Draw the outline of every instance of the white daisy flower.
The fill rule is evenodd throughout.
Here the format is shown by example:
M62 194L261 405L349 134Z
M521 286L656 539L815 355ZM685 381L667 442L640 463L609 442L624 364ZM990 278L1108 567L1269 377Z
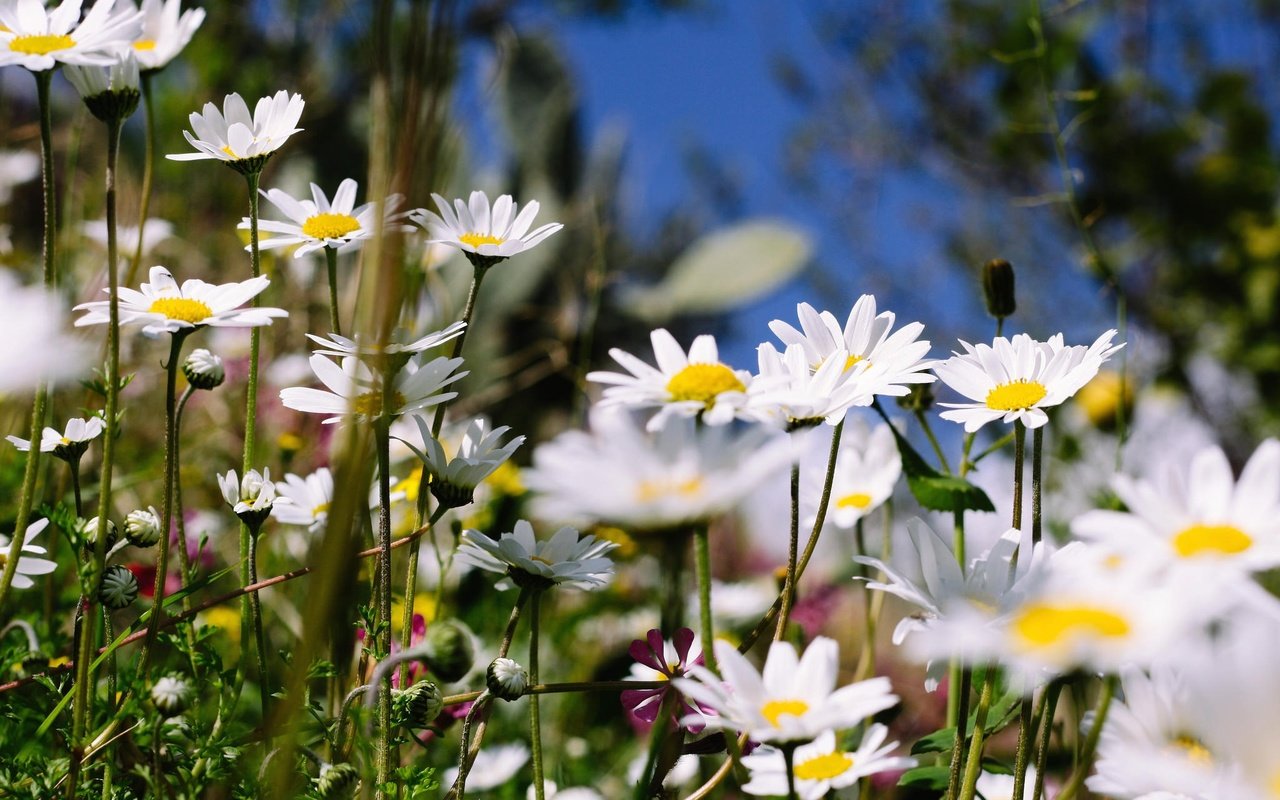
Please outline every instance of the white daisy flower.
M751 376L747 371L733 369L720 361L716 341L711 335L698 335L687 353L666 329L656 329L650 333L657 368L618 348L610 349L610 356L631 374L597 371L586 374L587 381L610 385L603 392L602 406L618 405L633 408L659 407L660 411L649 420L649 430L658 430L669 416L694 416L711 425L728 423L741 413L746 403Z
M201 112L193 112L188 118L193 132L183 131L185 138L199 152L191 153L167 154L167 159L183 161L209 159L219 160L248 171L261 167L260 161L274 153L288 138L303 129L296 127L305 104L301 95L280 90L275 95L259 99L251 116L243 98L237 92L226 96L221 111L212 103L206 103Z
M6 322L5 336L0 341L0 394L26 391L45 381L60 382L79 376L96 355L80 338L64 333L66 310L60 298L38 286L26 287L18 284L11 271L0 268L0 318ZM47 357L33 358L36 353L48 354Z
M875 297L868 294L860 297L853 307L843 328L833 314L827 311L818 312L806 302L796 306L801 330L777 319L768 324L785 346L801 344L808 362L814 371L839 351L843 351L845 371L861 365L858 379L871 394L901 396L909 392L908 384L931 383L937 378L927 371L934 363L923 359L930 349L929 341L916 341L924 328L923 323L913 322L891 333L896 314L886 311L877 315Z
M1013 793L1014 789L1014 776L988 772L984 770L979 776L976 782L977 794L986 800L1015 800ZM1034 786L1037 777L1037 773L1034 767L1028 766L1024 785L1026 794L1024 796L1029 798L1031 793L1030 787ZM1049 800L1053 800L1057 795L1057 791L1047 785L1044 789L1044 796Z
M43 428L39 451L54 453L57 457L69 460L83 454L89 442L101 435L106 426L104 419L100 416L95 415L86 419L76 418L68 420L65 430L61 431L47 426ZM20 451L26 452L30 450L31 441L12 435L4 437Z
M149 218L141 228L130 226L117 226L117 240L121 245L122 252L132 253L138 244L139 235L142 235L142 254L147 255L161 243L173 237L174 228L172 223L158 218ZM105 248L107 244L107 225L105 220L85 221L80 228L85 237Z
M517 436L500 446L501 439L511 429L506 425L487 431L488 421L482 418L472 419L467 425L453 457L448 457L439 441L430 435L430 425L420 414L413 417L425 446L424 450L419 450L409 443L403 442L417 455L432 478L431 491L441 502L454 507L470 503L474 489L486 478L506 462L525 440L525 436Z
M512 743L481 749L476 755L472 769L468 774L467 789L479 791L497 788L505 784L515 776L529 759L530 752L527 746L521 743ZM450 786L454 784L458 776L459 771L456 766L445 771L441 786Z
M976 402L939 404L950 409L941 413L943 419L963 423L966 432L975 432L988 422L999 421L1010 423L1021 420L1029 429L1047 424L1048 416L1043 409L1062 404L1096 375L1101 365L1124 345L1110 345L1117 331L1109 329L1090 346L1064 346L1061 333L1051 337L1048 342L1039 342L1022 333L1010 339L998 336L991 345L961 342L964 352L934 366L934 371L945 384Z
M538 517L584 525L602 523L619 527L634 533L655 533L705 522L731 511L766 478L793 461L793 447L788 438L761 426L700 426L691 418L670 417L659 431L649 433L640 428L632 415L616 409L599 409L590 414L591 432L567 431L534 451L532 468L521 473L526 486L538 494L533 504Z
M882 423L870 430L860 419L851 424L846 424L842 437L833 477L828 518L828 523L844 529L852 528L857 521L873 511L891 497L902 472L901 459L893 433L887 424ZM822 472L808 471L817 478ZM814 517L810 515L810 525Z
M69 65L62 71L84 101L109 93L138 92L140 83L138 63L131 53L126 53L107 66L83 66Z
M466 323L457 321L442 329L405 342L408 337L403 329L393 332L390 342L382 345L362 343L359 338L353 339L331 333L327 339L313 334L307 334L308 338L321 347L313 353L338 357L357 356L379 358L383 356L403 354L418 354L457 338L465 330Z
M247 471L241 480L234 469L217 478L224 499L237 515L243 517L249 515L260 521L270 514L275 503L288 504L288 498L277 498L275 485L270 479L269 468L264 468L261 474L254 470Z
M119 317L121 325L143 323L143 333L149 336L180 332L197 327L255 327L269 325L274 318L288 317L288 311L271 307L240 307L267 288L269 281L264 275L240 282L217 285L197 279L188 279L179 286L169 271L161 266L153 266L149 272L150 282L141 284L138 290L121 287L119 291ZM84 303L73 308L87 312L75 322L77 327L108 323L110 301L104 300Z
M333 415L324 420L324 424L336 423L352 415L367 419L375 417L381 412L382 398L381 378L357 357L344 357L339 365L323 355L316 354L309 360L313 372L329 391L300 387L284 388L280 393L281 402L287 407L298 411ZM391 417L431 407L454 398L458 393L442 389L468 375L467 371L455 372L464 359L439 357L419 366L416 360L411 360L394 376L389 399Z
M41 160L39 155L28 151L15 150L13 151L0 151L0 205L6 204L11 200L13 187L32 180L40 175Z
M802 657L797 657L795 648L788 642L773 642L761 673L732 644L719 639L713 644L723 679L704 667L694 666L688 671L694 678L677 678L672 683L689 699L719 715L697 719L706 722L708 727L747 733L751 740L763 743L808 743L828 731L851 728L898 702L887 678L879 677L835 689L839 668L838 644L833 640L819 635L809 644Z
M862 778L881 772L907 769L916 765L916 759L908 757L897 757L890 755L898 746L898 742L885 743L888 733L887 726L874 724L868 728L856 750L849 753L837 746L835 733L830 730L821 733L813 742L797 747L794 753L793 770L795 790L799 800L821 800L831 791L853 786ZM768 747L743 757L742 762L750 772L750 780L741 788L749 794L760 796L784 796L788 794L788 776L783 753L776 748Z
M284 482L275 484L275 489L280 497L287 498L290 502L272 506L272 516L282 524L304 526L314 532L323 529L334 494L334 482L330 468L322 467L304 478L292 473L286 474Z
M12 0L0 5L0 66L18 65L32 71L46 71L63 64L90 66L109 66L116 61L118 51L127 47L138 31L141 23L141 13L112 14L114 0L96 0L81 21L82 0L65 0L52 9L46 9L42 0Z
M495 540L476 530L464 530L457 554L459 562L489 571L508 575L495 585L501 591L530 579L543 586L557 585L588 590L605 585L612 576L613 562L604 555L615 548L617 544L586 535L579 538L578 531L570 527L561 528L547 540L537 541L532 527L526 520L518 520L511 533L505 533Z
M360 248L366 240L377 234L376 203L368 202L356 208L355 201L358 185L354 179L345 179L340 183L331 203L317 184L311 182L312 199L297 199L277 188L259 192L287 217L289 221L260 219L259 230L277 235L261 240L260 247L264 250L298 246L294 253L295 259L328 247L342 254ZM403 195L392 194L383 203L383 229L388 232L407 232L414 229L398 222L408 214L397 210L403 201ZM248 231L251 226L250 218L244 218L238 227Z
M57 566L54 561L39 557L47 554L46 548L31 543L48 525L48 519L40 519L28 525L12 582L14 588L23 589L30 588L35 585L30 576L44 575L53 572ZM5 567L11 542L11 537L0 534L0 571Z
M1153 481L1116 476L1113 486L1129 510L1125 512L1097 510L1082 514L1071 524L1074 535L1141 560L1156 560L1181 570L1193 569L1199 572L1256 572L1280 566L1280 441L1269 439L1259 446L1236 481L1225 453L1218 447L1203 448L1188 461L1167 460Z
M850 407L870 405L874 397L863 384L856 379L860 369L847 370L844 365L848 359L847 351L837 350L814 371L802 344L788 345L784 354L779 354L772 344L764 343L758 347L759 372L749 390L748 411L757 419L793 430L825 423L832 425L839 424Z
M564 227L559 223L547 223L532 231L529 230L540 207L538 201L530 201L517 215L517 205L510 195L503 195L491 206L486 193L477 190L472 192L467 202L457 199L452 207L444 197L433 193L432 197L440 213L418 208L409 217L428 231L428 243L442 243L486 259L502 260L533 247Z
M140 31L131 44L132 51L143 69L147 71L162 69L181 53L205 19L205 10L197 8L181 11L182 0L142 0L141 7L142 20ZM122 10L135 11L139 8L132 0L124 0L121 6Z

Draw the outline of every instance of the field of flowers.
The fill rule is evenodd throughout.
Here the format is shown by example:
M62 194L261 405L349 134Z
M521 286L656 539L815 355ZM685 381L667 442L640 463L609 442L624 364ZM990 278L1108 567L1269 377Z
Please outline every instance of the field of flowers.
M1019 279L1008 260L988 260L979 271L985 318L966 341L940 342L869 294L811 297L762 328L751 370L725 363L713 320L739 300L766 294L806 260L810 245L785 224L749 222L697 239L648 285L610 282L600 209L532 167L504 187L461 168L460 145L437 132L442 89L431 71L449 51L433 4L371 3L355 125L339 131L325 86L192 94L189 47L236 57L181 0L0 0L0 66L35 89L6 108L0 203L30 183L0 236L0 417L9 443L0 464L0 798L583 798L825 797L973 800L1275 800L1280 797L1280 607L1267 574L1280 565L1280 441L1259 441L1238 469L1176 396L1151 389L1131 362L1126 311L1083 341L1021 333ZM554 116L517 85L508 89L509 115L532 126ZM313 126L323 131L324 168L290 154ZM162 199L172 223L148 215Z

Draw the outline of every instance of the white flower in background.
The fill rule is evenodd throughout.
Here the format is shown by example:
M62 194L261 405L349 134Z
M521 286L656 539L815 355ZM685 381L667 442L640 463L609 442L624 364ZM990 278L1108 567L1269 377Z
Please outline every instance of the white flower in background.
M768 342L758 347L759 372L749 390L748 409L750 414L759 420L793 429L823 424L838 425L850 407L870 405L874 397L856 377L863 368L846 369L847 351L838 350L825 360L816 370L812 369L804 348L801 344L791 344L782 355Z
M992 773L984 770L977 779L976 788L978 795L987 800L1015 800L1013 793L1014 789L1014 775L1009 775ZM1035 767L1028 766L1024 788L1026 798L1031 797L1031 790L1037 778ZM1053 800L1057 795L1057 791L1046 784L1043 795L1049 800Z
M961 342L964 352L934 366L934 370L943 383L975 402L939 404L950 409L939 414L944 419L963 423L966 432L975 432L988 422L999 421L1010 423L1021 420L1030 429L1047 424L1048 417L1044 409L1061 404L1094 377L1103 363L1124 345L1111 346L1116 330L1108 330L1089 346L1065 346L1060 333L1040 343L1023 333L1009 339L998 336L991 345Z
M7 224L0 224L0 255L6 255L13 252L13 245L11 239L12 227Z
M221 111L212 103L206 103L201 112L193 112L188 118L193 132L183 131L185 138L199 152L193 153L167 154L167 159L183 161L210 159L219 160L234 165L270 155L283 145L288 138L303 129L296 127L304 107L302 95L281 90L274 95L259 99L251 117L243 97L235 93L226 96ZM240 164L252 171L252 164Z
M142 237L142 252L145 257L161 243L173 237L174 228L172 223L158 218L149 218L142 228L127 226L118 226L117 235L120 251L127 254L133 253L136 249L140 232ZM81 227L82 233L89 239L105 248L107 244L107 225L105 220L85 221Z
M0 205L6 204L11 200L13 187L32 180L40 175L41 164L40 155L27 151L15 150L13 151L0 151Z
M768 476L787 468L793 459L789 438L761 426L700 426L691 418L669 417L660 430L650 433L642 429L631 414L617 409L599 409L590 414L591 432L568 431L534 450L533 467L521 473L526 486L537 494L533 505L539 517L583 525L601 523L617 526L633 533L658 532L708 521L731 511Z
M687 354L667 329L655 329L650 336L657 368L618 348L610 349L610 356L631 374L596 371L587 374L586 380L609 385L603 392L602 406L618 405L637 409L655 407L660 409L649 421L649 430L661 428L668 416L697 416L700 420L713 425L728 423L741 414L746 402L751 376L747 371L733 369L720 361L716 341L710 334L696 337Z
M1124 512L1097 510L1084 513L1072 523L1073 534L1140 560L1154 560L1181 569L1232 573L1261 571L1280 565L1280 441L1269 439L1259 446L1236 481L1225 453L1218 447L1204 448L1187 461L1165 461L1153 481L1119 475L1113 480L1114 489L1130 511Z
M786 347L797 343L803 347L808 362L814 371L839 352L843 352L844 368L847 372L859 366L858 380L868 392L877 395L902 396L909 392L908 384L932 383L937 378L927 371L934 363L923 359L930 349L930 341L916 341L924 328L923 323L913 322L891 333L896 314L888 311L877 314L874 295L861 295L854 305L844 326L828 311L818 312L806 302L796 306L801 330L778 319L768 325Z
M871 430L860 419L844 427L834 472L827 519L828 523L844 529L852 528L859 520L876 509L891 497L902 472L901 459L893 433L887 424L881 423ZM822 472L810 471L821 483Z
M544 780L544 795L545 800L597 800L604 800L603 796L593 789L586 787L573 787L561 789L553 782L549 780ZM531 784L526 791L526 800L534 800L536 796L536 786Z
M53 572L57 566L54 561L39 557L47 554L46 548L31 543L48 525L48 519L40 519L28 524L12 581L12 587L20 589L30 588L35 585L30 576L44 575ZM11 541L11 537L0 534L0 569L5 568Z
M836 688L839 666L838 645L833 639L817 636L799 658L790 642L773 642L761 673L731 644L719 639L713 644L723 679L704 667L693 666L688 672L695 677L674 679L674 686L691 700L719 715L697 719L712 728L744 732L755 742L795 743L812 741L825 732L850 728L898 702L887 678L879 677Z
M679 757L673 767L664 778L662 783L663 787L669 790L676 790L688 784L698 775L699 767L699 760L697 756L691 755L684 755ZM633 785L640 781L646 764L646 756L642 754L629 763L627 771L627 780L629 784Z
M297 199L277 188L261 191L262 195L286 216L290 221L259 219L259 230L277 235L260 240L260 248L266 250L298 245L293 258L299 258L328 247L342 253L357 249L378 232L376 203L370 201L356 208L355 201L358 185L356 181L348 178L341 182L331 202L317 184L310 183L312 199ZM404 199L402 195L392 194L383 203L383 229L387 232L407 232L414 229L399 222L408 212L396 212ZM250 230L251 221L245 217L238 227L244 230Z
M422 451L405 442L423 462L425 468L432 477L431 490L439 501L451 507L457 507L471 502L474 489L509 459L525 440L525 436L516 436L503 445L500 440L511 430L507 425L487 431L489 422L482 418L472 419L467 425L453 457L446 456L443 446L430 432L430 424L421 415L415 415L413 419L426 446Z
M605 556L616 544L587 535L580 538L577 530L569 527L560 528L550 539L538 541L531 526L526 520L518 520L511 533L505 533L495 540L478 531L468 530L463 532L457 555L458 562L509 576L495 584L498 589L505 590L530 578L537 583L590 590L605 585L612 576L613 561Z
M40 446L40 452L51 452L63 459L77 458L83 454L89 442L101 435L106 426L103 417L95 415L86 419L78 418L69 419L63 432L48 426L43 428ZM12 435L4 437L20 451L30 451L31 441Z
M326 467L322 467L304 478L292 473L286 475L283 483L274 484L279 497L286 498L291 502L272 506L272 516L282 524L304 526L314 532L323 529L334 494L334 483L331 471Z
M502 195L492 205L484 191L472 191L467 203L458 198L452 207L444 197L433 193L432 197L440 214L424 209L416 209L409 217L428 232L430 243L441 243L455 247L467 253L489 259L505 259L531 248L563 228L561 223L547 223L533 230L529 230L540 207L538 201L530 201L517 215L517 205L510 195Z
M881 772L907 769L916 765L914 758L890 755L899 746L897 742L884 743L889 731L883 724L873 724L868 728L856 750L847 752L837 745L835 733L830 730L823 732L811 743L797 747L794 754L793 770L796 793L800 800L821 800L831 791L853 786L862 778ZM742 763L750 772L750 781L741 788L749 794L761 796L785 796L788 792L788 777L783 752L768 746L742 758Z
M10 270L0 269L0 317L6 324L6 333L0 343L0 394L28 391L44 381L59 382L80 376L96 354L77 337L64 333L67 312L60 298L37 286L25 287L19 284ZM33 354L46 354L37 359Z
M69 65L62 71L84 101L109 93L138 92L140 83L140 77L137 60L130 53L126 53L110 64L103 66L83 66Z
M458 321L438 331L434 331L412 340L404 330L396 330L388 343L382 345L362 343L358 337L354 339L331 333L327 339L313 334L307 334L308 338L321 347L313 353L338 357L353 356L378 357L386 355L409 354L418 354L457 338L465 330L466 323Z
M147 71L162 69L185 49L205 18L205 10L197 8L183 12L181 8L182 0L142 0L141 7L142 18L141 29L131 44L132 51L142 68ZM125 0L120 8L132 11L139 7L131 0Z
M312 370L329 391L300 387L284 388L280 393L281 402L288 408L309 413L329 414L324 424L336 423L353 416L369 419L378 416L382 406L382 387L380 378L357 357L346 357L338 364L323 355L315 354L310 360ZM455 371L464 360L439 357L420 366L412 360L394 376L389 399L389 413L393 416L424 409L452 399L457 393L443 389L469 373Z
M255 469L249 471L239 480L236 471L232 470L224 475L219 475L218 480L224 499L237 515L247 523L260 525L272 511L274 504L287 504L289 500L283 497L277 498L274 483L270 480L269 469L265 468L260 475Z
M264 275L244 281L218 285L195 279L188 279L179 286L169 271L161 266L153 266L150 271L150 282L141 284L138 290L121 287L119 291L120 324L144 324L143 333L149 336L180 332L186 329L204 326L221 327L253 327L269 325L273 319L289 316L284 309L268 307L241 307L267 288L269 281ZM109 323L109 300L87 302L74 307L87 313L76 321L76 327Z
M12 0L0 4L0 66L18 65L32 71L46 71L63 64L90 66L109 66L117 60L117 52L127 47L138 31L141 21L141 14L112 14L114 0L97 0L81 20L82 0L65 0L52 9L46 9L42 0Z
M505 784L515 776L529 759L530 751L522 742L493 746L480 750L477 754L467 780L467 789L479 791L497 788ZM445 771L441 786L450 786L454 784L458 776L459 771L456 766Z

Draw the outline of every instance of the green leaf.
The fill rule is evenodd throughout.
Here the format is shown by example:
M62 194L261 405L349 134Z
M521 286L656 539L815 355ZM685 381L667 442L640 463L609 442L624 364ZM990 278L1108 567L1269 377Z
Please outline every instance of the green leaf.
M961 510L994 511L994 505L983 490L966 480L956 476L939 475L934 477L908 477L908 484L917 501L925 508L937 511L957 511Z
M1000 731L1016 719L1019 709L1020 694L1013 692L1003 694L989 709L987 721L983 728L988 735ZM940 752L949 752L954 748L956 727L946 727L922 737L913 744L911 750L912 755ZM976 710L969 715L968 728L972 729L976 723Z
M905 772L898 781L898 786L937 790L945 790L948 784L949 776L949 768L942 766L927 766L913 768Z

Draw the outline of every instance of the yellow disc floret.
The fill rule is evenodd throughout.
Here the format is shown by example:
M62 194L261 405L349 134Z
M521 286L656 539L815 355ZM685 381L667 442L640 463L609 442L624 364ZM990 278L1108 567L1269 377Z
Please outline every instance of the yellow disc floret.
M382 397L379 391L369 391L361 394L352 399L351 406L354 413L366 416L376 416L381 412L382 404ZM397 390L388 400L389 410L393 413L405 403L405 397Z
M1248 550L1254 542L1250 536L1237 527L1230 525L1217 525L1195 524L1178 533L1172 540L1172 545L1179 556L1184 558L1205 555L1234 555Z
M152 39L141 39L134 42L131 46L138 51L153 51L156 47L156 42Z
M1083 605L1065 605L1031 604L1021 611L1013 622L1013 629L1019 639L1031 648L1049 648L1080 637L1101 638L1122 638L1130 633L1130 625L1125 618L1107 609Z
M838 508L850 508L865 509L870 506L872 502L872 498L869 494L863 493L854 493L845 496L838 499L836 504Z
M176 320L192 324L198 324L211 317L213 313L210 307L202 301L188 298L158 298L152 302L147 312L160 314L169 319Z
M786 700L772 700L764 704L761 708L761 714L775 728L780 727L780 720L783 715L801 716L809 710L809 705L803 701L794 699Z
M993 410L1004 411L1026 410L1032 407L1047 395L1046 387L1041 383L1025 379L1020 379L999 385L989 391L985 401L987 407Z
M639 483L636 490L636 499L643 503L652 503L666 497L692 497L702 493L703 485L701 478L695 477L683 480L646 480Z
M9 42L10 51L31 55L48 55L49 53L74 47L75 42L71 37L64 34L33 34L17 36Z
M471 247L479 247L483 245L502 245L506 240L489 234L484 234L475 232L471 232L458 236L460 242Z
M693 401L702 402L708 409L713 405L717 396L725 392L743 392L747 388L731 368L721 363L697 363L686 366L669 379L666 388L672 402Z
M321 213L310 217L302 224L301 229L306 236L316 239L338 239L361 228L359 222L351 215L332 213Z
M794 767L794 775L797 780L827 780L840 776L854 766L854 759L848 754L837 752L832 752L798 763Z

